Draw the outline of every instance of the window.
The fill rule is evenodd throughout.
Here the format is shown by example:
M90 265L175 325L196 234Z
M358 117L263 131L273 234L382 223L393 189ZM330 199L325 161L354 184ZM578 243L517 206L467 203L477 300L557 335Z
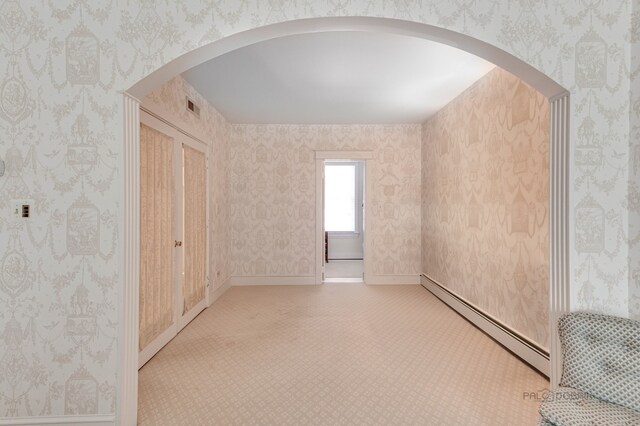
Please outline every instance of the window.
M341 163L325 163L325 231L332 232L357 232L358 228L357 201L358 197L357 190L358 181L357 164L352 162L345 162Z

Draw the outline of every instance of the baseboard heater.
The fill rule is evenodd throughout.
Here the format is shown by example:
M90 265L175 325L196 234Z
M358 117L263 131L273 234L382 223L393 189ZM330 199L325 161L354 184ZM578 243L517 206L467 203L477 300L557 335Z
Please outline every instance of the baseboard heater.
M550 356L548 351L477 307L424 274L421 274L421 285L432 293L446 304L511 352L548 378L550 373Z

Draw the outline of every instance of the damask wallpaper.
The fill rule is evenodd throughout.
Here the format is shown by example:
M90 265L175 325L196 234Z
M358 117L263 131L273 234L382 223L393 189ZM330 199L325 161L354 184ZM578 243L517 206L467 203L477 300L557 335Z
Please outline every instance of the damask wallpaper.
M372 236L372 248L371 261L374 275L418 275L420 270L420 125L234 125L234 134L231 144L231 208L233 276L315 276L315 220L316 203L315 150L374 150L375 157L367 173L373 184L372 205L367 208L367 220L371 220Z
M637 182L640 74L638 35L640 16L639 0L583 1L478 0L473 2L345 0L314 1L158 0L92 2L85 0L1 0L0 9L0 156L6 163L6 174L0 178L0 389L0 416L35 416L115 413L116 405L119 312L118 307L123 290L123 245L121 223L123 212L123 92L161 66L187 52L231 34L293 19L332 16L385 17L424 23L462 33L495 46L539 69L571 92L571 307L628 316L639 314L638 286L640 223ZM14 199L33 199L33 217L25 222L12 215Z
M230 278L230 252L231 240L229 196L229 144L231 136L231 124L188 83L181 76L177 76L152 92L143 100L142 105L208 144L209 213L209 231L210 293L218 289ZM200 118L188 111L185 106L187 96L200 107Z
M629 270L629 317L640 321L640 75L640 28L640 0L633 0L631 6L633 12L631 24L630 38L631 48L630 69L633 73L630 94L631 107L630 116L629 175L629 190L627 207L629 211L629 230L627 234L629 241L629 257L630 261Z
M549 100L505 70L495 68L422 125L422 270L428 276L543 346L548 347L549 265Z

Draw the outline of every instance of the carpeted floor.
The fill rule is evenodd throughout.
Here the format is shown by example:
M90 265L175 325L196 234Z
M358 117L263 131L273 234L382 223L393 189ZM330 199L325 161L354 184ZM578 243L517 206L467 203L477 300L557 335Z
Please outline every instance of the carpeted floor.
M420 286L400 286L332 285L318 286L233 287L197 318L139 371L139 425L527 425L535 425L538 403L522 397L524 392L536 392L549 386L547 381L466 321Z

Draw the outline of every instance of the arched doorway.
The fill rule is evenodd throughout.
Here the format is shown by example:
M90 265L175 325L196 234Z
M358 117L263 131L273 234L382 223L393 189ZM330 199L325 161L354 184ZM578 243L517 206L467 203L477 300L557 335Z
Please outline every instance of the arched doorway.
M428 39L455 47L486 59L522 79L549 99L550 108L550 242L551 246L549 263L550 291L549 311L550 325L550 378L552 387L557 385L561 371L558 341L554 325L559 315L569 310L569 233L568 222L569 202L568 198L569 138L569 93L550 78L528 64L499 48L465 35L438 27L414 22L383 18L355 17L332 17L295 20L253 29L227 37L187 53L148 75L124 93L125 110L125 197L124 230L125 281L123 297L121 373L119 414L120 424L134 424L136 417L137 402L138 310L139 239L139 99L174 76L202 63L231 51L259 42L284 36L316 32L347 31L381 32Z

